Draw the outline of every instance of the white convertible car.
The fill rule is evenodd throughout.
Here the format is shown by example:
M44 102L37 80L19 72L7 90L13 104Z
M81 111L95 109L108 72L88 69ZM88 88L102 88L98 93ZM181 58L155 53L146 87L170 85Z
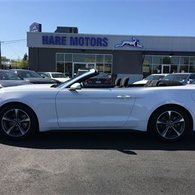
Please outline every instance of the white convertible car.
M87 79L99 73L93 69L85 73L58 86L29 85L5 88L0 89L0 129L1 135L11 138L18 139L25 138L37 131L43 132L53 130L111 130L128 130L149 131L155 134L164 141L176 141L191 131L195 129L195 89L194 85L182 86L156 87L141 87L119 88L85 88L84 85Z

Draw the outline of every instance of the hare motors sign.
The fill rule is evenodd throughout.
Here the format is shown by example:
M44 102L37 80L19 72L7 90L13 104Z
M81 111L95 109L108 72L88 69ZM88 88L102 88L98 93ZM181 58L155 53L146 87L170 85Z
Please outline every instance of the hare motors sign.
M99 37L81 36L77 36L71 37L73 36L68 37L64 36L44 35L42 37L42 44L45 45L61 45L78 46L82 46L99 47L107 47L108 45L108 38L106 37Z

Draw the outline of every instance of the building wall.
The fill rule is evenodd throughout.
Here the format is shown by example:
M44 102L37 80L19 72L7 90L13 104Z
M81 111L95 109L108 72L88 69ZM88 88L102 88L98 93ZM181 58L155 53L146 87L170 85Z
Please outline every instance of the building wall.
M69 33L57 33L27 32L27 45L29 48L29 68L38 71L56 71L56 53L61 53L68 54L66 53L93 54L112 54L112 74L116 75L119 77L126 77L133 78L132 80L141 78L143 75L146 76L153 73L166 73L186 71L195 72L195 37L183 37L161 36L157 36L113 35L104 35ZM176 63L176 57L178 59ZM170 67L169 70L166 68Z
M113 71L114 73L123 74L142 74L142 51L114 51L113 54Z
M31 70L40 71L55 71L55 53L54 49L49 49L43 48L45 49L39 48L29 48L29 67Z
M115 74L141 74L142 72L142 51L118 51L98 50L78 50L68 49L38 48L29 48L29 68L36 71L56 71L56 61L55 56L56 58L56 53L86 53L91 54L89 53L98 54L112 54L113 56L113 62L112 73Z

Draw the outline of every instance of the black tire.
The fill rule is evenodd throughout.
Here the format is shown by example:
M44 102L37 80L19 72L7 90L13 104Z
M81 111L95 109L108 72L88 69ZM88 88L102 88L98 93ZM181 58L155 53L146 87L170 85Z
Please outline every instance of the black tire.
M128 87L129 78L128 77L124 77L121 81L121 87Z
M149 130L162 140L168 142L173 142L178 140L182 138L188 134L191 129L191 122L189 114L183 109L179 107L170 105L171 106L163 107L154 112L151 117L149 121Z
M31 136L34 135L38 128L38 125L36 117L32 110L25 106L16 104L17 105L11 104L1 108L0 111L0 134L9 139L16 140L18 140L26 138Z
M115 83L116 88L117 87L120 87L121 79L122 78L116 78Z

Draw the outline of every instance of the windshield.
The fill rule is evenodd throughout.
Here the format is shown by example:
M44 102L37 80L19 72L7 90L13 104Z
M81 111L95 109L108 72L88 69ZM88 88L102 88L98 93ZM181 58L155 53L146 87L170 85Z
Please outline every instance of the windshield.
M158 80L163 78L165 76L163 75L149 75L149 76L144 79L147 80Z
M5 72L7 71L3 72L0 72L0 80L23 80L15 74L11 72Z
M22 78L42 78L39 74L33 71L17 71L17 75Z

